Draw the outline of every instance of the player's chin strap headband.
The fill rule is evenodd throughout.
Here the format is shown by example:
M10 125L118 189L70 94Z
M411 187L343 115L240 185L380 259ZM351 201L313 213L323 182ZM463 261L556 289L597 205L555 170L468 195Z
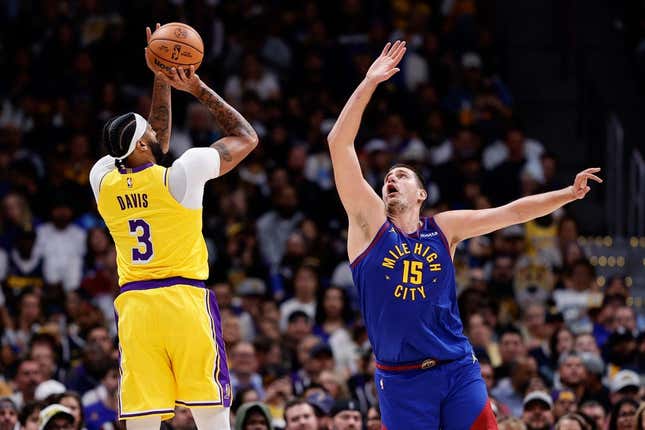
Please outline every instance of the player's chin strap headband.
M122 156L115 159L122 161L126 159L130 155L133 153L137 143L142 137L145 133L148 124L146 120L140 115L136 113L132 113L135 117L136 125L135 131L130 142L127 152Z

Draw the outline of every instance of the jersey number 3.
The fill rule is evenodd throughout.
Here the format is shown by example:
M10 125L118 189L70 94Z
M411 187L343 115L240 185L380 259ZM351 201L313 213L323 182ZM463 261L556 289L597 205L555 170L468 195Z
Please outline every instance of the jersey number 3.
M130 236L136 236L138 243L137 247L132 248L132 262L135 264L144 264L149 262L154 256L153 246L151 240L151 236L150 225L143 219L128 220Z

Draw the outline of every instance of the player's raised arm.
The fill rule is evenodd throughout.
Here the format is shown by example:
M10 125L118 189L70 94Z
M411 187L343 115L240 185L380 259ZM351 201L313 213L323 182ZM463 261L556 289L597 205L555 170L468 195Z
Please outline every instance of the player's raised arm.
M182 69L173 69L169 77L170 85L177 89L188 92L197 98L201 103L207 107L213 116L217 125L225 136L211 145L220 153L220 175L227 173L243 160L258 144L258 137L255 131L245 118L202 81L196 73L192 65L188 74Z
M147 65L155 74L150 112L148 118L148 122L155 132L162 151L165 155L169 151L171 124L171 88L167 79L163 72L155 69L148 61L148 55L145 55ZM151 31L149 27L146 27L146 34L148 43L151 37ZM160 23L156 23L156 30L160 27Z
M378 84L385 81L400 70L396 67L406 51L405 42L398 41L393 44L388 43L384 48L381 54L370 67L365 77L350 97L340 114L334 126L328 136L328 141L337 189L343 205L348 215L350 223L350 239L348 245L348 249L351 259L353 254L357 254L356 250L352 251L353 246L352 231L354 227L359 227L363 234L363 239L371 240L378 229L385 219L383 202L363 177L354 145L354 141L356 137L364 111Z
M518 199L506 205L494 208L481 210L465 210L447 211L436 215L435 219L445 234L452 249L461 240L489 233L508 226L528 221L549 214L568 203L585 197L590 190L587 181L592 180L602 184L602 179L595 175L601 168L587 168L576 175L573 185L559 190L530 196Z

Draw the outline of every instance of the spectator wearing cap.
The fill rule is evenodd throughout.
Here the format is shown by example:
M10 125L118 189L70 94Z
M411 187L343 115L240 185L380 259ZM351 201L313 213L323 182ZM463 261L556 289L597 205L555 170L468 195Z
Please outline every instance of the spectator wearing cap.
M314 409L319 425L317 430L327 430L331 428L332 422L330 415L331 410L334 404L334 399L321 388L309 394L309 389L307 392L306 400Z
M569 413L574 413L577 409L577 400L574 392L569 389L563 389L559 390L553 390L552 394L553 404L553 412L554 420L558 421L561 417Z
M638 396L641 385L639 376L636 372L629 370L622 370L615 375L611 380L610 385L610 400L613 406L614 405L621 400L627 398L638 401Z
M318 421L315 414L313 406L301 399L296 399L289 401L285 407L284 414L284 419L286 423L285 430L319 430Z
M273 427L271 423L271 414L265 405L259 402L253 402L242 405L236 415L234 430L273 430Z
M529 356L520 356L510 365L510 376L506 378L501 379L497 385L492 391L492 395L499 401L508 406L514 416L520 416L522 412L524 394L527 389L532 378L537 376L537 364L534 358Z
M261 376L257 373L258 369L257 359L254 344L242 341L233 346L230 353L230 379L234 395L240 390L244 388L252 388L257 392L261 400L265 398L265 393Z
M74 418L70 410L67 408L59 404L52 404L43 409L40 413L38 430L73 430Z
M317 269L313 266L308 264L304 264L299 267L294 275L294 297L284 302L280 307L280 313L281 317L280 326L281 330L285 330L287 326L289 316L294 312L299 310L305 312L313 321L315 318L317 301L316 296L319 286L319 282Z
M332 430L358 430L362 429L362 416L358 402L351 400L344 400L340 401L337 401L333 406L330 412L330 416L332 417Z
M523 401L523 407L522 420L526 426L527 430L550 430L554 422L553 411L552 413L553 404L551 396L547 393L542 391L534 391L527 394Z
M596 425L597 430L601 430L605 429L606 425L607 417L607 410L602 404L598 402L593 400L588 400L590 401L585 401L580 404L579 411L584 414L592 420L593 420Z
M585 367L581 356L575 352L570 352L560 356L558 369L560 381L562 388L567 388L575 393L576 398L581 398L584 394L587 378L587 371Z
M261 319L261 300L266 294L266 285L264 281L258 278L247 278L240 283L236 289L237 296L241 298L241 311L239 315L243 339L247 341L251 341L255 338L256 334L255 324Z
M10 399L5 397L0 399L0 430L17 430L21 427L18 421L18 409L15 403Z

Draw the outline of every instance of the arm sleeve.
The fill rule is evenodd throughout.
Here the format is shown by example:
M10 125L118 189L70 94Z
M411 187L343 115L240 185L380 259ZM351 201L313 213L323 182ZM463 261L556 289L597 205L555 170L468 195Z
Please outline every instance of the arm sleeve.
M194 148L188 150L172 164L168 171L168 179L170 192L177 202L186 207L192 209L198 209L202 207L202 203L205 183L209 180L218 177L220 172L220 160L218 151L214 148L210 147Z
M115 159L108 154L97 161L91 169L89 174L89 178L90 184L96 200L98 200L98 195L100 187L101 182L104 176L112 170L116 168L115 163Z

